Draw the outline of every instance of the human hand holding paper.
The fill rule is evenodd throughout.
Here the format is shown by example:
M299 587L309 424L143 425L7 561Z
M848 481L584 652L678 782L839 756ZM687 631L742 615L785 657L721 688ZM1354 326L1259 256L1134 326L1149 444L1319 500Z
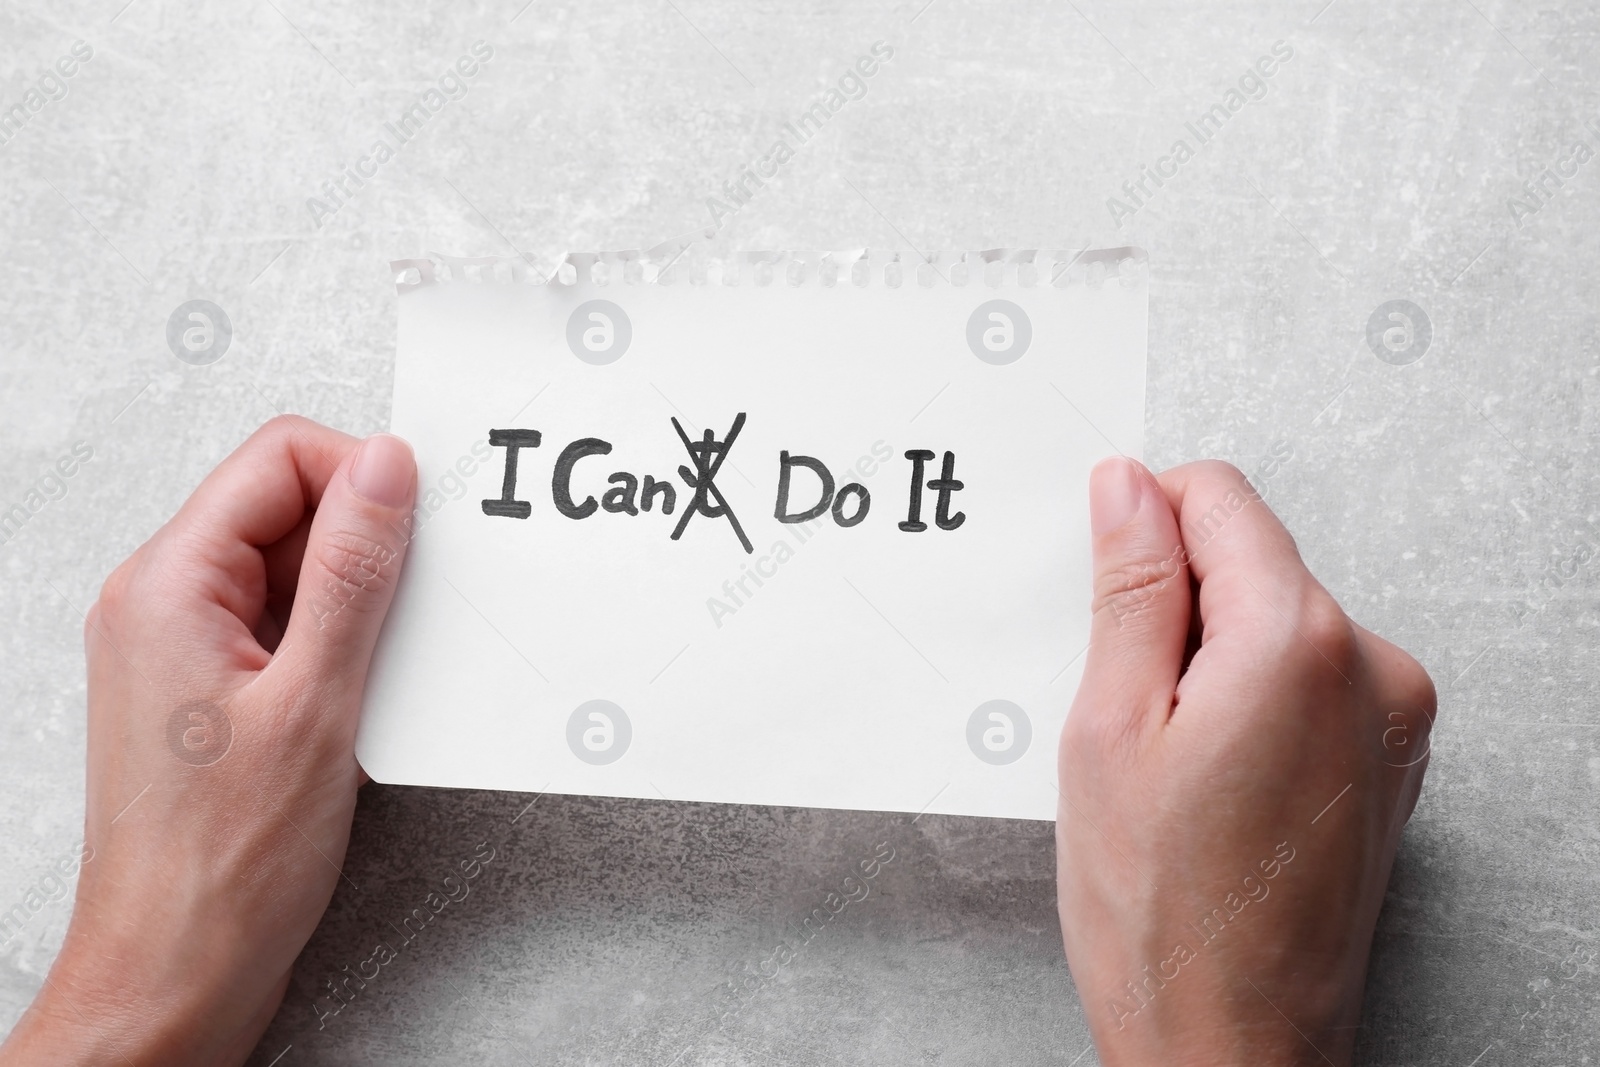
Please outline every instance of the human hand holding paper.
M1095 536L1095 615L1084 677L1061 738L1061 804L1057 826L1059 902L1066 951L1104 1064L1349 1063L1371 941L1400 834L1419 797L1436 698L1429 677L1410 655L1353 623L1307 570L1286 530L1238 470L1218 462L1192 463L1153 477L1142 465L1121 459L1103 462L1092 475L1091 503Z
M235 1064L244 1062L280 1004L295 959L316 926L338 883L360 780L352 744L367 667L406 547L402 532L414 495L415 469L407 444L386 434L360 440L300 418L279 418L263 427L207 477L175 517L109 577L85 624L89 704L85 858L68 935L40 995L0 1051L3 1064Z

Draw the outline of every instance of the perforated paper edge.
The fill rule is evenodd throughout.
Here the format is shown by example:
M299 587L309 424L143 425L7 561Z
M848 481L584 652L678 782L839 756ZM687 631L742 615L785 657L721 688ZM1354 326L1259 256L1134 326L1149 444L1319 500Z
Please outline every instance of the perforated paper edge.
M1148 255L1138 247L1064 250L1046 249L999 249L937 252L927 256L877 249L745 251L717 254L695 238L683 238L645 250L570 252L544 264L528 256L461 257L429 252L425 257L391 261L399 293L428 286L461 282L514 285L621 286L677 284L739 286L882 286L893 290L904 286L991 289L1085 286L1094 289L1109 283L1131 288L1148 284Z

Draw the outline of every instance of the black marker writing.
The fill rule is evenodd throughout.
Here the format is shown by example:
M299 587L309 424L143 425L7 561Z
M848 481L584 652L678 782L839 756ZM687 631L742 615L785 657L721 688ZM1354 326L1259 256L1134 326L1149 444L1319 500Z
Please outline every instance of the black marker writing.
M928 487L938 492L938 500L935 513L935 522L940 529L948 531L955 529L962 525L966 517L963 511L950 516L951 494L964 488L964 483L953 478L955 457L953 451L946 451L943 458L941 478L928 481Z
M870 507L870 495L867 489L859 483L851 483L839 491L833 503L831 510L833 518L837 525L845 528L852 527L864 520ZM860 498L859 508L851 518L845 518L843 513L845 502L853 493Z
M753 547L719 488L714 483L715 476L728 455L745 421L746 415L741 411L736 417L724 442L717 442L711 430L705 429L702 442L691 442L676 418L671 419L675 431L695 462L695 469L692 473L687 466L680 465L678 472L695 492L671 536L672 540L678 540L692 517L698 512L710 518L727 517L747 554L753 554ZM716 500L715 507L707 502L708 495Z
M651 511L653 499L659 493L662 497L662 513L669 515L673 512L676 500L676 492L674 486L668 482L657 482L653 477L646 475L643 480L641 506L645 512Z
M848 483L835 494L835 481L828 467L817 458L781 451L778 491L774 515L779 522L787 524L805 523L817 518L831 509L834 520L841 527L852 527L864 520L870 507L870 494L863 484L856 482ZM821 497L815 505L798 514L788 514L792 472L795 466L803 467L815 473L820 480ZM844 518L845 501L852 495L857 496L860 502L854 515Z
M783 450L780 454L780 464L775 516L780 523L797 524L814 520L827 511L834 496L835 483L830 471L822 462L812 457L792 454ZM792 468L796 466L806 467L817 475L821 482L822 491L820 500L816 505L799 514L788 514Z
M612 443L592 436L572 440L557 455L550 478L551 498L559 514L580 521L602 511L634 517L654 511L679 517L669 538L680 540L691 518L698 513L714 519L726 518L747 555L754 555L754 546L715 480L745 424L746 412L738 412L724 440L717 440L714 431L707 428L699 439L691 439L677 418L669 420L694 464L678 466L677 472L693 493L685 508L678 510L679 495L674 484L623 470L609 474L605 492L574 500L573 480L576 466L584 457L612 454ZM781 524L805 526L830 513L836 526L853 528L867 520L873 498L859 480L839 486L829 466L817 458L780 450L774 518ZM925 532L929 527L922 514L925 489L935 495L933 523L941 530L954 531L966 523L966 513L953 510L953 495L966 485L955 477L955 452L945 451L938 477L930 477L929 465L939 453L919 448L904 452L912 467L907 517L897 525L904 532ZM529 519L532 503L517 498L520 449L540 447L541 431L530 429L490 429L488 445L507 449L501 497L481 501L484 515ZM794 486L795 468L803 468L817 480ZM859 463L844 474L873 474Z
M540 446L541 436L537 430L515 429L490 429L489 442L492 447L505 447L507 451L502 493L499 499L486 499L482 501L482 510L486 515L528 519L531 513L531 502L515 499L519 448L527 447L531 448Z
M608 483L616 486L605 493L601 501L601 506L606 512L638 515L638 508L634 502L638 486L638 479L633 474L626 472L615 472L608 479Z
M941 477L926 481L927 487L938 494L935 512L935 523L942 530L953 530L962 525L966 517L964 511L950 515L951 495L964 487L964 483L954 479L954 453L946 450L943 460ZM928 450L908 450L904 456L913 463L907 519L898 524L899 529L906 532L921 532L927 530L927 524L921 520L922 491L924 480L924 463L935 458L935 453Z
M581 520L594 513L597 508L596 502L591 495L581 504L577 504L571 499L570 482L573 468L579 459L589 455L603 455L611 453L612 447L608 442L593 438L584 438L572 442L561 452L555 465L552 480L552 497L556 507L560 513L575 520Z

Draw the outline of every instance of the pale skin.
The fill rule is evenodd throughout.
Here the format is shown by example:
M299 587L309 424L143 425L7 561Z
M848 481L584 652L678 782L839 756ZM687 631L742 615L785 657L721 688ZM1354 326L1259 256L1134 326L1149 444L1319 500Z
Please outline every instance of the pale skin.
M386 434L362 441L304 420L285 417L267 424L210 474L174 518L108 578L84 625L88 668L88 759L85 840L94 857L82 866L67 938L39 996L0 1050L2 1064L243 1064L282 1001L292 964L320 919L338 883L362 774L352 752L367 664L402 561L416 480L410 447ZM190 706L223 708L233 734L221 758L206 766L217 731L187 717Z
M1057 829L1061 912L1067 955L1104 1064L1348 1063L1370 942L1399 834L1419 792L1434 694L1425 674L1408 655L1352 624L1309 574L1266 504L1252 497L1202 546L1184 546L1178 525L1247 483L1232 467L1199 463L1155 476L1120 459L1098 469L1093 480L1097 586L1095 624L1083 682L1061 743L1063 805ZM67 936L43 988L0 1050L0 1065L243 1064L281 1003L292 967L337 889L362 774L352 748L367 666L404 557L417 474L409 447L386 434L362 441L299 418L269 422L210 475L170 522L111 575L85 622L88 685L86 853ZM1237 892L1254 898L1170 980L1140 1001L1125 986L1167 961L1193 922ZM1295 851L1269 878L1258 865L1283 841ZM1204 628L1186 664L1194 585Z
M1399 838L1420 793L1435 705L1432 681L1413 657L1352 622L1305 567L1289 534L1236 469L1216 461L1190 464L1156 475L1120 458L1100 464L1091 479L1095 593L1091 648L1060 747L1062 800L1057 823L1059 908L1068 960L1103 1064L1350 1064L1371 942Z

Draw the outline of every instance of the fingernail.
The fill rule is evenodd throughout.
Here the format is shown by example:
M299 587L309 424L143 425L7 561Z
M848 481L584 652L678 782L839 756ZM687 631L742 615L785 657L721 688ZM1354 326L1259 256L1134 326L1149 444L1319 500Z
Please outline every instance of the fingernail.
M1132 461L1120 456L1101 461L1092 471L1090 482L1090 508L1092 533L1097 536L1113 531L1128 522L1138 510L1143 491L1141 474Z
M390 507L398 507L409 502L415 483L415 460L410 446L400 438L384 432L367 438L360 446L350 472L350 481L357 493L375 503Z

